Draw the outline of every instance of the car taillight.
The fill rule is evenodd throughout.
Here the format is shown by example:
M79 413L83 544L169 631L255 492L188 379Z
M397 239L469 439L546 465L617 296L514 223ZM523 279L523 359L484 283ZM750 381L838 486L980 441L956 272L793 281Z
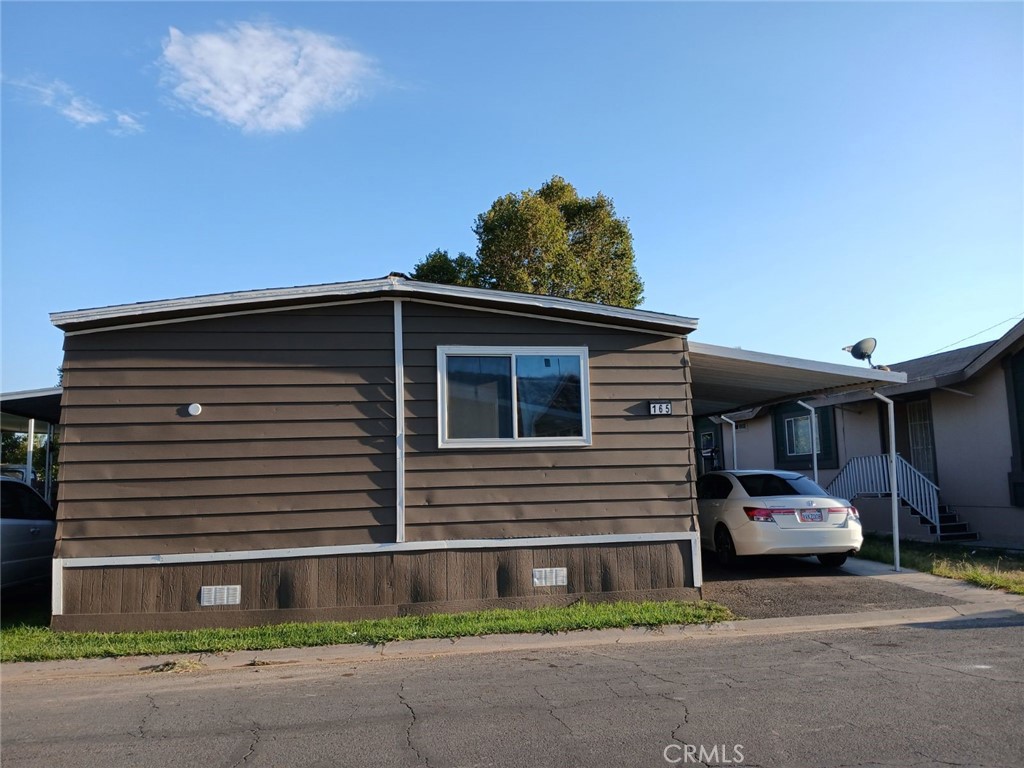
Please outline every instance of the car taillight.
M856 508L852 506L846 507L831 508L828 510L829 514L839 514L846 515L855 520L859 521L859 514Z
M787 514L794 514L796 510L788 509L771 509L756 507L744 507L744 512L751 521L758 522L774 522L774 515Z

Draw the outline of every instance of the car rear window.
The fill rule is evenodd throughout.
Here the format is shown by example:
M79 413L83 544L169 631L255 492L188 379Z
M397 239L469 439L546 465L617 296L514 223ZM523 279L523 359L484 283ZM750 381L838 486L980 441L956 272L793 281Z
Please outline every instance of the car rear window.
M774 474L760 474L740 475L736 478L750 497L786 496L799 495L826 496L827 494L822 488L808 478L802 476L791 479L784 478Z
M5 519L40 520L52 520L56 518L54 512L41 497L28 487L15 482L0 482L0 515Z

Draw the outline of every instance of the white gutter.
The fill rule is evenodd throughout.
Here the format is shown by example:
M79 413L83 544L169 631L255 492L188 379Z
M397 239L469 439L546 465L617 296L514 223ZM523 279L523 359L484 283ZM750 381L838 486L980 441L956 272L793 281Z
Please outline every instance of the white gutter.
M893 538L894 572L900 572L900 567L898 499L896 460L896 451L894 405L892 400L874 391L874 397L887 404L889 440L889 473Z
M404 369L404 352L403 329L402 300L394 300L395 395L396 469L396 542L400 543L405 541L405 520L406 504L405 467L406 463Z
M35 487L32 482L33 460L35 437L35 418L29 418L27 424L26 458L25 479L26 483Z
M816 411L814 407L807 404L802 401L797 401L797 405L801 406L810 411L811 431L813 479L816 484L819 479L818 472L818 453L819 449L818 432L818 425Z
M723 421L727 423L731 426L732 436L732 442L733 464L732 469L738 469L737 448L737 441L736 422L724 415L719 417Z

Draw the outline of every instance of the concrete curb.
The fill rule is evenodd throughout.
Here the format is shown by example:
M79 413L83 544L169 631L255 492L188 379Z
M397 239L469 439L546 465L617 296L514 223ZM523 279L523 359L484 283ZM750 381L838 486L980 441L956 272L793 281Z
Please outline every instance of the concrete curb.
M515 651L534 651L659 642L689 642L771 635L903 625L947 624L956 622L1017 620L1024 616L1024 597L989 590L914 571L895 573L889 565L854 559L843 568L854 575L895 581L903 586L949 597L964 604L913 609L880 610L856 613L732 621L709 625L675 625L652 629L637 628L582 631L552 635L495 635L463 638L402 641L379 646L349 645L234 652L219 654L190 654L7 664L0 671L0 680L6 685L72 678L111 677L150 674L164 662L178 662L182 671L203 673L317 664L354 664L376 661Z

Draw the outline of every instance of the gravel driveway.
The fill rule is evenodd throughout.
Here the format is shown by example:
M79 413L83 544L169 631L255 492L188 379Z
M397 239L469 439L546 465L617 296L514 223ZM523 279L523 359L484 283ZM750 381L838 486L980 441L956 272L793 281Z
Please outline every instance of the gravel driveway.
M729 607L736 614L745 618L768 618L853 613L877 610L916 608L958 604L963 602L946 596L925 592L876 578L855 575L840 569L826 569L812 558L768 557L743 558L738 565L728 568L719 567L713 553L705 550L703 554L704 574L703 597Z

